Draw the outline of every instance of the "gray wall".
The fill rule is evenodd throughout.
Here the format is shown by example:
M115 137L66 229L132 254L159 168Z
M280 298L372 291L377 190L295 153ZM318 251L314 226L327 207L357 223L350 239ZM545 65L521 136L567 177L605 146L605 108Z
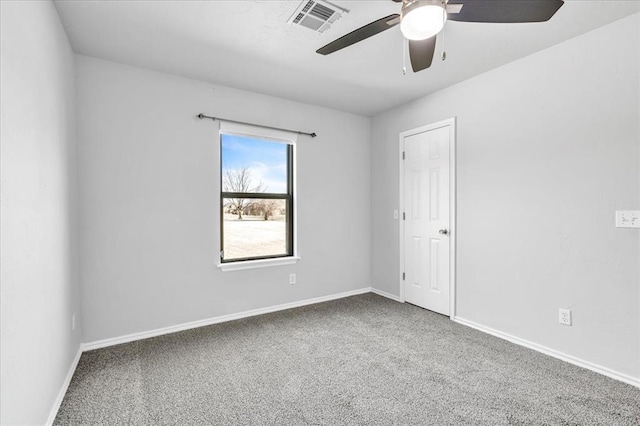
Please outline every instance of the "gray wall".
M640 19L637 14L375 117L372 124L372 287L399 295L398 222L393 219L393 210L398 208L398 133L454 116L458 117L457 202L458 283L457 316L638 378L640 374L639 230L613 228L615 209L640 209L639 161L640 135L639 81ZM557 319L559 306L574 310L574 327L560 326Z
M233 313L370 287L370 119L326 109L86 57L77 56L78 123L81 215L83 342L90 342ZM199 113L275 126L317 132L318 138L299 137L297 148L298 208L298 243L301 260L295 265L223 273L216 268L219 245L219 147L215 122L194 118ZM297 285L287 284L290 272L297 273Z
M75 200L76 162L75 155L74 56L52 2L2 2L0 4L1 26L0 89L2 93L0 109L1 130L0 175L2 201L0 210L1 220L0 274L1 296L1 424L43 424L47 419L79 347L81 329L71 330L72 313L79 313L79 289L76 271Z

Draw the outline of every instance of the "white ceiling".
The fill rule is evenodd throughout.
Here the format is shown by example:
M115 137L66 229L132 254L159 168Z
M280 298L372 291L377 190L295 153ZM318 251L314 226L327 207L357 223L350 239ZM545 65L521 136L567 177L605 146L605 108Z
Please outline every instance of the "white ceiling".
M317 55L315 49L369 22L399 11L399 5L389 0L350 1L334 0L336 4L350 11L322 35L303 27L286 24L301 1L236 0L232 1L142 1L56 0L55 4L76 53L110 60L289 99L369 116L484 72L639 11L640 0L569 0L549 22L532 24L481 24L448 22L445 29L447 58L444 62L439 59L443 37L439 36L436 57L431 68L415 74L410 71L403 75L403 41L399 26L329 56ZM606 52L602 52L602 60L608 60Z

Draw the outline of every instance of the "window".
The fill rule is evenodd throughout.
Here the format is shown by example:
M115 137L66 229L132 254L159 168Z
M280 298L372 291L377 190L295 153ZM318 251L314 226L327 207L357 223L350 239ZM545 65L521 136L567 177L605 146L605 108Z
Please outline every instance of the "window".
M289 258L294 257L294 183L293 174L294 140L283 139L260 135L260 128L253 128L250 134L234 125L221 127L220 137L221 189L220 199L221 237L221 247L220 256L222 270L225 264L268 259Z

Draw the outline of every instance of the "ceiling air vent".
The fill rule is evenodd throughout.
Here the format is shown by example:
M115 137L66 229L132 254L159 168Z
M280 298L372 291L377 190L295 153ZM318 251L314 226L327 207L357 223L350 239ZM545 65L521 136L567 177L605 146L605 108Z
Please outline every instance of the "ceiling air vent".
M348 13L347 9L341 8L328 2L320 0L303 0L303 1L289 19L288 22L295 25L299 25L321 33L328 29L331 25L341 17L343 13Z

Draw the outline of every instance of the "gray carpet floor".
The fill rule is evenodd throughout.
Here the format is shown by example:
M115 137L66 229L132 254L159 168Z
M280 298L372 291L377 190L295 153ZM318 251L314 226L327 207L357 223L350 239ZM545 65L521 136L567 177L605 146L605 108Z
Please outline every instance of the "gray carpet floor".
M452 322L447 318L407 304L401 304L370 293L353 297L182 332L92 351L83 354L54 424L217 425L583 425L640 425L640 389L633 387Z

